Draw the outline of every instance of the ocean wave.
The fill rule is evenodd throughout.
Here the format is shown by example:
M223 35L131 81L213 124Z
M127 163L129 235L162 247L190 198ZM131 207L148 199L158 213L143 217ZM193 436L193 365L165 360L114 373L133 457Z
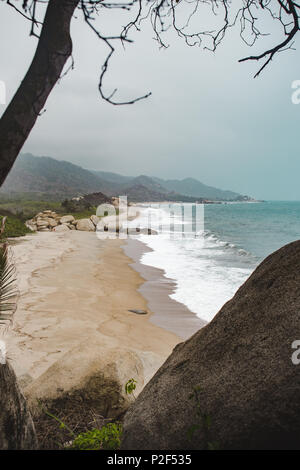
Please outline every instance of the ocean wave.
M167 208L142 208L138 221L141 227L146 227L150 217L152 223L151 227L157 230L158 234L154 236L140 235L138 239L153 250L145 253L141 259L141 263L164 270L167 277L175 280L176 290L169 296L175 300L184 304L193 312L201 318L207 321L211 320L226 301L228 301L253 270L253 261L250 253L227 240L222 239L219 235L208 230L189 238L172 238L172 233L166 229L170 224L170 215ZM172 221L176 220L179 225L180 217L172 214ZM155 220L160 222L155 225ZM188 226L190 221L185 221Z

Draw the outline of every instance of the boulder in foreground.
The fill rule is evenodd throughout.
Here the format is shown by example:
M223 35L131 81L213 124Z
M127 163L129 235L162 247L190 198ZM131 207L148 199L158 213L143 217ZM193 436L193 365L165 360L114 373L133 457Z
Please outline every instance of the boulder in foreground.
M30 409L35 417L44 411L39 404L42 403L47 408L54 406L66 413L79 404L94 410L106 418L114 418L124 413L133 399L133 397L125 393L125 383L133 377L137 382L135 394L139 393L143 386L163 362L160 357L153 353L127 349L122 349L114 346L114 340L95 333L94 337L89 336L89 341L83 341L59 359L42 374L25 388L25 393Z
M34 427L32 419L26 404L25 399L19 389L14 371L8 363L4 364L0 364L0 394L1 400L0 423L0 450L12 450L37 449L37 441Z
M300 340L300 240L282 248L265 259L230 301L226 303L211 323L199 331L187 341L178 345L171 355L151 380L125 415L123 449L300 449L300 365L294 365L291 359L293 353L292 344L295 340Z

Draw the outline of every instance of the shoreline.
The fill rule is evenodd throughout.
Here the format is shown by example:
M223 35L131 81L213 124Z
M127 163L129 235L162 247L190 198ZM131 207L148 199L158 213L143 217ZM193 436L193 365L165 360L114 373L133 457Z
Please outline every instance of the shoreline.
M140 274L144 281L138 290L147 301L149 308L152 313L149 319L152 323L162 328L175 334L184 340L188 339L201 328L208 324L206 321L200 318L194 313L189 310L184 304L170 298L176 287L176 281L167 277L164 270L141 263L141 258L144 253L153 250L144 243L136 239L128 238L126 244L122 246L125 254L134 261L129 265Z

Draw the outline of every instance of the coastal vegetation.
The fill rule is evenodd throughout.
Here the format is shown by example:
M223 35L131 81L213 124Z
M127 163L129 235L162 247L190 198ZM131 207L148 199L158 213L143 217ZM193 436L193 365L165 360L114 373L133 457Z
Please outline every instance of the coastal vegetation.
M42 409L44 414L54 420L57 424L57 441L54 445L61 449L78 450L117 450L120 446L122 434L122 424L119 422L110 422L106 424L102 424L102 426L98 428L93 428L84 432L76 433L76 429L71 429L69 425L57 416L45 409L43 409L43 405L40 403ZM64 429L69 436L71 440L66 442L63 442L66 437L59 432Z
M62 204L65 202L60 200L54 201L42 200L38 201L27 198L25 194L23 197L12 197L8 199L6 198L0 197L0 214L10 217L14 217L23 222L33 217L38 213L47 210L51 210L56 212L62 216L69 214L76 215L76 217L81 218L89 216L96 213L96 206L90 205L84 207L73 205L70 209Z
M52 210L62 214L63 215L64 211L61 204L61 201L42 200L38 201L33 199L32 200L30 195L23 194L11 197L4 197L1 194L0 201L0 214L18 218L19 220L24 222L28 219L33 217L36 214L45 210Z
M8 248L6 244L2 242L0 245L0 328L4 326L10 325L12 320L13 315L16 309L16 303L18 292L16 286L15 272L15 268L13 263L9 257ZM4 358L0 357L1 361Z
M2 239L19 237L22 236L32 233L30 229L25 226L24 221L20 218L16 216L12 215L7 215L6 217L6 221L4 230L1 236ZM5 215L0 215L0 223L3 219ZM3 210L2 212L0 208L0 214L3 214Z
M74 450L118 450L120 446L121 442L122 434L122 427L121 423L109 423L105 425L100 429L93 429L84 433L79 434L74 440L70 448Z
M40 413L34 417L34 423L39 443L40 449L82 450L115 450L119 449L122 435L122 422L117 419L106 418L90 406L85 406L83 402L74 403L72 409L57 403L49 409L43 403L39 401Z
M70 223L73 221L81 221L82 230L86 229L92 220L91 228L94 230L95 226L101 217L96 217L97 207L104 203L113 204L112 199L107 197L99 192L71 199L66 199L61 202L34 201L19 198L15 199L0 201L0 220L6 216L6 223L4 236L7 238L12 237L19 237L31 233L37 229L38 221L42 222L37 230L45 230L56 226L62 223ZM115 214L119 215L119 209L115 203ZM45 224L46 220L54 223L49 225ZM106 210L104 216L109 214Z
M80 411L80 407L74 407L74 413L66 414L64 408L60 407L50 412L39 399L38 404L41 412L35 422L41 446L47 448L53 448L69 450L118 450L120 447L123 429L122 420L105 418L101 415L95 413L92 409ZM124 386L126 395L133 395L137 382L134 378L130 378ZM93 427L96 423L97 427Z
M128 380L125 385L125 392L127 395L131 395L131 393L134 397L134 392L136 388L137 381L134 379L132 378Z
M68 212L63 209L60 203L56 205L47 203L43 204L31 204L32 201L26 201L25 206L30 206L30 211L24 211L20 212L16 215L14 214L15 208L14 203L0 205L0 222L6 216L6 221L5 228L2 235L2 239L22 237L29 234L33 234L33 232L29 227L25 225L25 221L32 218L32 210L38 206L38 213L42 213L44 209L47 210L51 210L50 207L58 207L57 213L60 218L66 215L72 216L78 220L81 219L88 219L96 213L96 207L92 206L88 209L77 212L76 211ZM5 206L5 209L2 207Z

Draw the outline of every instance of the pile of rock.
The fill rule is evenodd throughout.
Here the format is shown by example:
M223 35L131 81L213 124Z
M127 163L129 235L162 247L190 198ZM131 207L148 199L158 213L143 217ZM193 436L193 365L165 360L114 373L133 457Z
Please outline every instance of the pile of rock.
M60 232L72 230L89 231L95 231L98 223L100 219L95 215L93 215L89 218L87 218L76 220L73 215L66 215L62 216L53 211L49 210L44 211L39 213L31 219L26 221L25 224L30 230L35 231L45 232L50 231Z

